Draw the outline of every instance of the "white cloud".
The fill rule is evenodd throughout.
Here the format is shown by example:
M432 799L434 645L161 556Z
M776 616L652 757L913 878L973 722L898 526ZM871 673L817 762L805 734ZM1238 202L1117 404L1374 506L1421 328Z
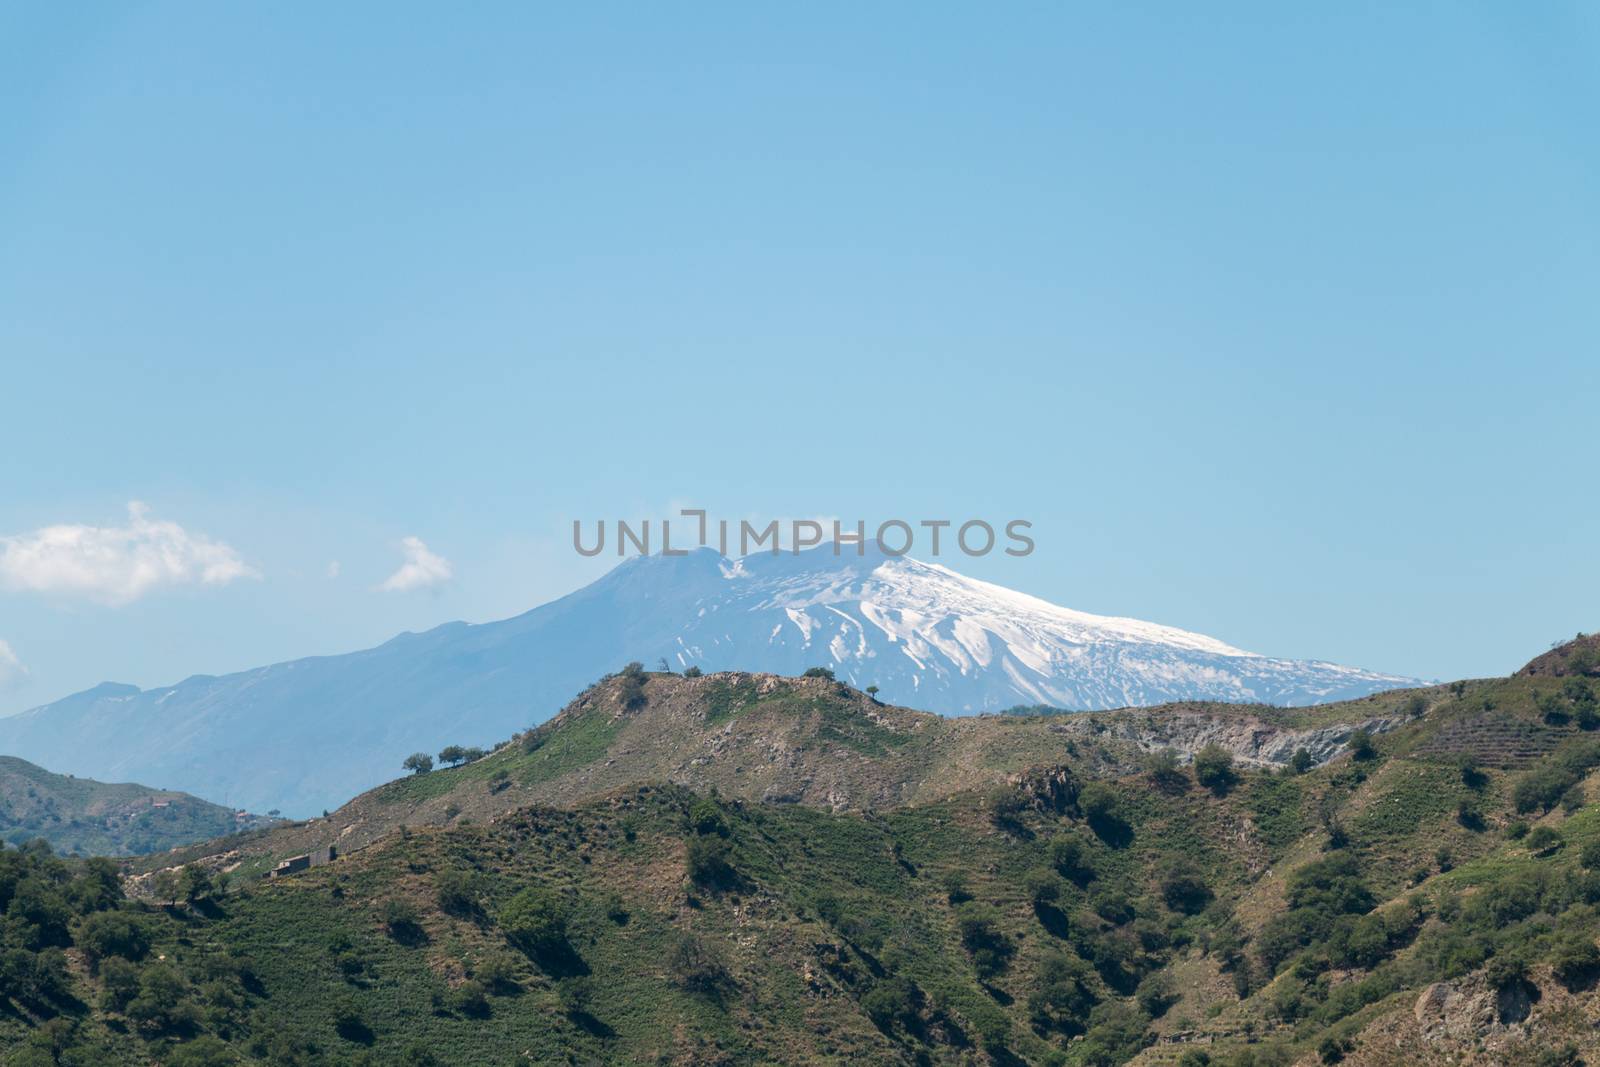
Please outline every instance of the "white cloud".
M5 689L22 682L29 673L20 661L11 647L6 641L0 639L0 689Z
M147 505L130 501L126 526L56 525L21 535L0 537L0 586L13 590L80 596L113 605L127 604L159 586L189 584L223 585L238 579L261 577L229 545L189 532L175 522L150 519Z
M339 578L342 572L342 566L339 560L333 560L328 563L326 570L326 577L331 580Z
M449 561L429 550L425 543L417 537L405 537L400 543L405 556L405 562L377 588L382 592L404 592L440 584L450 579L454 572Z

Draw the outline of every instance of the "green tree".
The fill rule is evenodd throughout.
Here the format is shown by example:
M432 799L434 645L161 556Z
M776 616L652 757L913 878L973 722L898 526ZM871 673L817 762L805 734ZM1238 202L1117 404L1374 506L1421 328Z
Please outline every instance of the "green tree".
M1030 997L1027 1004L1030 1020L1038 1029L1074 1035L1082 1033L1087 1027L1087 1020L1098 999L1094 989L1094 975L1083 961L1058 950L1051 950L1041 961L1036 978L1036 990Z
M403 762L403 768L414 774L422 774L432 771L434 764L433 758L424 752L417 752L407 757Z
M104 959L99 968L99 975L103 989L101 1004L104 1010L121 1013L139 992L140 969L128 960L115 956Z
M202 866L196 863L188 863L179 872L179 892L183 900L193 904L209 899L215 894L215 887L208 871Z
M117 910L99 912L85 918L79 925L75 939L78 946L96 960L117 956L132 960L141 960L148 951L150 942L149 931L144 922L130 912Z

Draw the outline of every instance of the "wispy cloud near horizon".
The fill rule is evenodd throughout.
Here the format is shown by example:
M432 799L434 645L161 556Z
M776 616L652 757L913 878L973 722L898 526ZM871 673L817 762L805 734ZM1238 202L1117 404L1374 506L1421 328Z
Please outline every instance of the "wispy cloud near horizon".
M127 605L159 587L191 584L224 585L243 578L262 577L231 546L198 533L192 533L174 521L151 519L148 505L134 500L127 505L128 521L125 526L53 525L25 534L0 537L0 587L10 590L83 598L113 606Z

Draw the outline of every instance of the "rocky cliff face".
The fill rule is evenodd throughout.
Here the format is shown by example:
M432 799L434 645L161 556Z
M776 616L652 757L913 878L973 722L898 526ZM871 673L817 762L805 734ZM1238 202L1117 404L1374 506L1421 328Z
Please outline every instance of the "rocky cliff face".
M1364 730L1373 735L1386 733L1406 721L1405 716L1393 715L1355 718L1348 722L1316 727L1296 728L1271 723L1249 715L1247 708L1232 712L1167 712L1160 714L1131 711L1066 723L1066 732L1082 735L1096 734L1129 742L1144 751L1174 750L1181 762L1189 762L1199 750L1215 743L1246 764L1267 766L1288 764L1297 750L1306 749L1315 764L1322 764L1342 753L1357 730Z

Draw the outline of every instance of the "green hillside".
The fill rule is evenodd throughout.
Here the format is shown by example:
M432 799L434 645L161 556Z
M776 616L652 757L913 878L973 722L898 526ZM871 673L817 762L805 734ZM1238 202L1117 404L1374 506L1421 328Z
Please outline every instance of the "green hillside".
M127 783L111 784L51 772L16 757L0 756L0 838L14 846L35 838L43 838L59 854L118 856L156 852L265 824L269 821L237 814L232 810L186 794Z
M1600 819L1591 803L1600 756L1595 677L1566 668L1308 710L1206 707L948 721L881 707L825 678L620 676L596 685L551 724L463 767L402 778L324 819L193 848L182 871L150 860L122 887L105 864L9 851L0 856L4 996L0 1041L16 1064L1002 1063L1115 1064L1572 1064L1598 1056ZM256 876L291 847L344 842L338 861L281 879Z

